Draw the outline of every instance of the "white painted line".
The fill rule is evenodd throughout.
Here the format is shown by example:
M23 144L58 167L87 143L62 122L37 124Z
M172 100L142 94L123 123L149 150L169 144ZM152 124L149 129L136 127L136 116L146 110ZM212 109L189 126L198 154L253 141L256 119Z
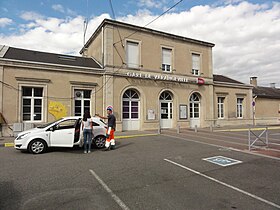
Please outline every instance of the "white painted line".
M110 195L119 206L124 210L129 210L129 209L121 199L115 194L113 192L104 182L94 171L90 169L89 171L102 186Z
M227 187L234 190L251 197L255 199L260 201L277 208L280 209L280 205L274 203L262 198L250 193L238 188L223 182L209 176L199 172L187 167L175 162L168 159L163 159L166 161L170 163L180 167L198 175L210 180Z
M241 150L236 148L223 146L209 143L204 142L196 140L190 139L189 138L187 139L185 138L167 134L160 134L166 136L173 138L179 139L184 141L193 142L205 145L216 147L218 148L229 149L233 151L239 152L252 155L268 158L276 160L280 160L280 158L275 157L261 154L257 153L254 153L249 151Z

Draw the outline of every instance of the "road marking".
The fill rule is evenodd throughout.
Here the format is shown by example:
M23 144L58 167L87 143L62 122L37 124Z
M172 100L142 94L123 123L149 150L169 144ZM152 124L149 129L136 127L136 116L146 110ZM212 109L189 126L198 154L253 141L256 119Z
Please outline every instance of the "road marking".
M121 199L115 194L113 192L104 182L94 171L90 169L89 171L102 186L110 195L119 206L124 210L129 210L129 209Z
M223 146L209 143L204 142L196 140L190 139L185 139L185 138L167 134L160 134L162 135L186 141L193 142L206 145L216 147L218 148L229 149L233 151L239 152L252 155L268 158L276 160L278 160L279 162L280 158L266 155L261 154L257 153L249 152L251 151L241 150L236 148Z
M250 129L250 130L254 131L258 131L266 129L267 128L241 128L239 129L230 129L218 130L214 130L214 132L226 132L224 131L232 132L247 131ZM280 127L278 126L276 127L268 127L268 130L276 130L280 129Z
M122 139L129 138L140 137L151 136L155 136L159 134L135 134L137 135L133 135L119 136L115 136L115 139Z
M251 197L255 199L260 201L277 208L280 209L280 205L274 203L262 198L250 193L238 188L221 181L218 180L202 173L194 170L192 169L175 162L168 159L163 159L166 161L170 163L180 167L198 175L210 180L227 187L234 190Z

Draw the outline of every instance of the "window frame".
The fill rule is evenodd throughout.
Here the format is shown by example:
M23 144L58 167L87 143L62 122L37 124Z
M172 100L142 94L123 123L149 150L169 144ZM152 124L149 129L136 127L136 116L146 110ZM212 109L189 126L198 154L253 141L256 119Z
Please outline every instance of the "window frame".
M201 76L201 68L202 64L201 66L202 62L201 63L202 59L202 54L197 52L191 52L191 62L192 60L191 65L192 65L191 68L191 72L193 76ZM194 68L194 56L198 56L199 58L198 65L199 63L199 69Z
M237 97L236 103L237 103L236 109L237 108L236 112L236 116L238 119L242 119L244 116L244 104L243 106L244 101L244 97ZM240 98L242 100L240 104L239 102Z
M89 111L91 114L92 106L92 94L93 90L91 89L80 87L74 87L73 90L74 95L73 98L74 99L73 102L73 116L78 116L82 117L84 113L84 101L89 101L90 105L89 106ZM81 115L76 115L76 106L75 102L79 100L77 98L76 96L76 92L78 91L83 92L82 95L81 99L79 99L81 102ZM89 98L85 98L83 97L84 95L84 91L90 91L90 96Z
M130 88L131 89L127 89L122 95L122 119L125 120L139 120L140 118L140 94L136 89ZM137 98L130 97L132 95L128 95L130 96L128 97L124 97L127 91L132 91L136 92L133 94L137 94ZM138 109L138 111L137 112L133 111L132 110L133 107L137 107ZM132 117L132 114L134 114L137 113L137 118ZM137 106L132 105L132 102L137 102ZM129 110L124 112L124 107L127 107L128 109ZM126 117L124 117L124 113L127 114L128 114L128 118ZM124 106L124 102L128 102L128 105Z
M174 66L173 63L173 57L174 57L173 55L174 51L172 47L162 46L161 47L161 68L162 72L167 73L172 73L173 71ZM170 51L170 64L164 63L163 58L164 58L163 54L164 50L169 51ZM169 66L169 70L167 70L167 68L165 67Z
M21 92L20 97L20 118L22 122L29 123L37 123L44 122L45 116L44 110L45 106L44 107L45 101L45 88L47 88L43 85L24 84L21 84L20 87ZM25 99L29 99L31 100L30 109L30 120L24 120L23 113L24 115L23 107L24 109L24 105L23 100ZM35 111L35 100L37 99L41 100L41 118L40 120L36 120L34 119ZM31 96L24 96L23 93L23 89L26 88L31 88L32 90ZM42 96L35 96L34 93L34 89L36 88L42 88Z
M217 99L217 108L218 108L217 112L218 116L217 115L218 119L225 119L225 97L223 96L218 96ZM219 100L219 99L223 99L221 103Z
M189 115L190 119L200 119L201 115L201 96L197 93L192 93L189 99ZM196 111L197 110L199 111Z
M140 69L141 65L141 41L138 40L126 39L125 44L125 54L126 58L125 60L127 68L134 69ZM128 55L128 45L129 43L133 43L138 45L138 65L129 63L128 60L129 56Z

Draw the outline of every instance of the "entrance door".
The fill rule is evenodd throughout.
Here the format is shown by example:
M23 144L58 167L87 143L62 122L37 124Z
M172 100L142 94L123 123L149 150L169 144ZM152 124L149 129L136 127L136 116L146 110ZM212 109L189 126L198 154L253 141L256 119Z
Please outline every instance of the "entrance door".
M200 98L198 94L197 93L193 93L190 98L189 106L190 110L190 126L191 128L195 128L195 126L200 127Z
M161 128L172 128L172 124L173 110L173 102L172 93L171 93L168 91L164 91L160 96L160 124Z
M139 95L137 91L132 89L129 89L124 93L122 101L122 107L123 111L122 115L123 123L123 130L139 130L140 126L140 119L139 114L140 104L140 100Z

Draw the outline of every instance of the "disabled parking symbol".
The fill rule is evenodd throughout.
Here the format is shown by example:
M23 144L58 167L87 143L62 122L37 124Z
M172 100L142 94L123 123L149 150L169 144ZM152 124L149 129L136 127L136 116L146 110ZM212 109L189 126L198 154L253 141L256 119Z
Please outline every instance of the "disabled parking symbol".
M203 160L213 163L214 164L216 164L222 166L228 166L241 163L243 162L241 161L230 158L222 156L213 156L215 157L203 158Z

